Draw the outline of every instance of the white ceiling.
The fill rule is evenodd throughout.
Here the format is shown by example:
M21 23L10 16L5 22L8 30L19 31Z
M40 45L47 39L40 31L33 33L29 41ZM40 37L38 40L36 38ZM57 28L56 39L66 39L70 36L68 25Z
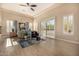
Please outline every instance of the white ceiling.
M26 6L28 7L19 6L20 3L2 3L1 6L3 8L14 11L21 13L26 14L33 16L36 16L37 15L44 10L49 7L53 5L55 4L53 3L29 3L32 4L36 4L37 6L38 7L34 7L35 11L30 10L30 7ZM20 4L24 4L26 3L22 3Z

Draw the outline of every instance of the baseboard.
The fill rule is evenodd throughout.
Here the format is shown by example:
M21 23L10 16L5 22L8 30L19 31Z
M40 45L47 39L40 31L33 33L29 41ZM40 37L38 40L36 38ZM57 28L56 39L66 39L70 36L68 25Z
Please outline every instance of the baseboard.
M64 39L54 38L57 40L65 41L66 42L74 44L79 44L79 42L75 41L68 40Z

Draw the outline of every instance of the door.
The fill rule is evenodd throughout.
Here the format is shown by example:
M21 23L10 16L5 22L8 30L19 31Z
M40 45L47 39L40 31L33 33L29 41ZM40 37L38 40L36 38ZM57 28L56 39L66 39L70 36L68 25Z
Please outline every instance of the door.
M48 20L42 21L40 23L40 30L41 34L40 34L42 38L48 38L46 37L51 38L55 38L55 18L53 18Z

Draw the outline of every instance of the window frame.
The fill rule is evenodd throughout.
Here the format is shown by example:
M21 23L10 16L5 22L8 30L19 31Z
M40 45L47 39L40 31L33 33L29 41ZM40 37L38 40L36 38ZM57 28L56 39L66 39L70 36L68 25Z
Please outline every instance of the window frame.
M67 15L63 16L63 33L67 35L74 35L74 15L70 14L72 15ZM70 34L67 30L66 32L65 30L64 27L65 29L64 24L64 19L65 21L64 17L67 17L66 21L67 20L68 23L70 19L70 16L72 16L71 21L72 19L72 26L71 24L72 28L71 32Z
M41 28L41 31L45 30L45 36L48 37L49 35L46 33L49 31L54 31L54 36L51 37L51 35L50 38L55 38L56 26L56 18L54 17L52 18L50 18L44 21L40 21L40 27L42 28L42 23L45 27L44 26L42 30ZM55 23L54 24L54 30L49 30L51 29L47 30L47 24L50 20L51 22L53 19Z

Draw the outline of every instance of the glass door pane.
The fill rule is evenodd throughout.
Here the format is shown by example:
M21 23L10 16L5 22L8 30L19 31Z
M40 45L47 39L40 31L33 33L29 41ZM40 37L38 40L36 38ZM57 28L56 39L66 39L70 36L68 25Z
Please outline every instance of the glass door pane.
M45 22L41 22L41 30L40 28L41 32L41 36L42 38L46 38L46 22L44 21Z
M47 30L47 32L46 30L47 34L47 37L51 38L55 38L55 19L51 19L53 20L48 20L47 23L47 28L46 26Z

